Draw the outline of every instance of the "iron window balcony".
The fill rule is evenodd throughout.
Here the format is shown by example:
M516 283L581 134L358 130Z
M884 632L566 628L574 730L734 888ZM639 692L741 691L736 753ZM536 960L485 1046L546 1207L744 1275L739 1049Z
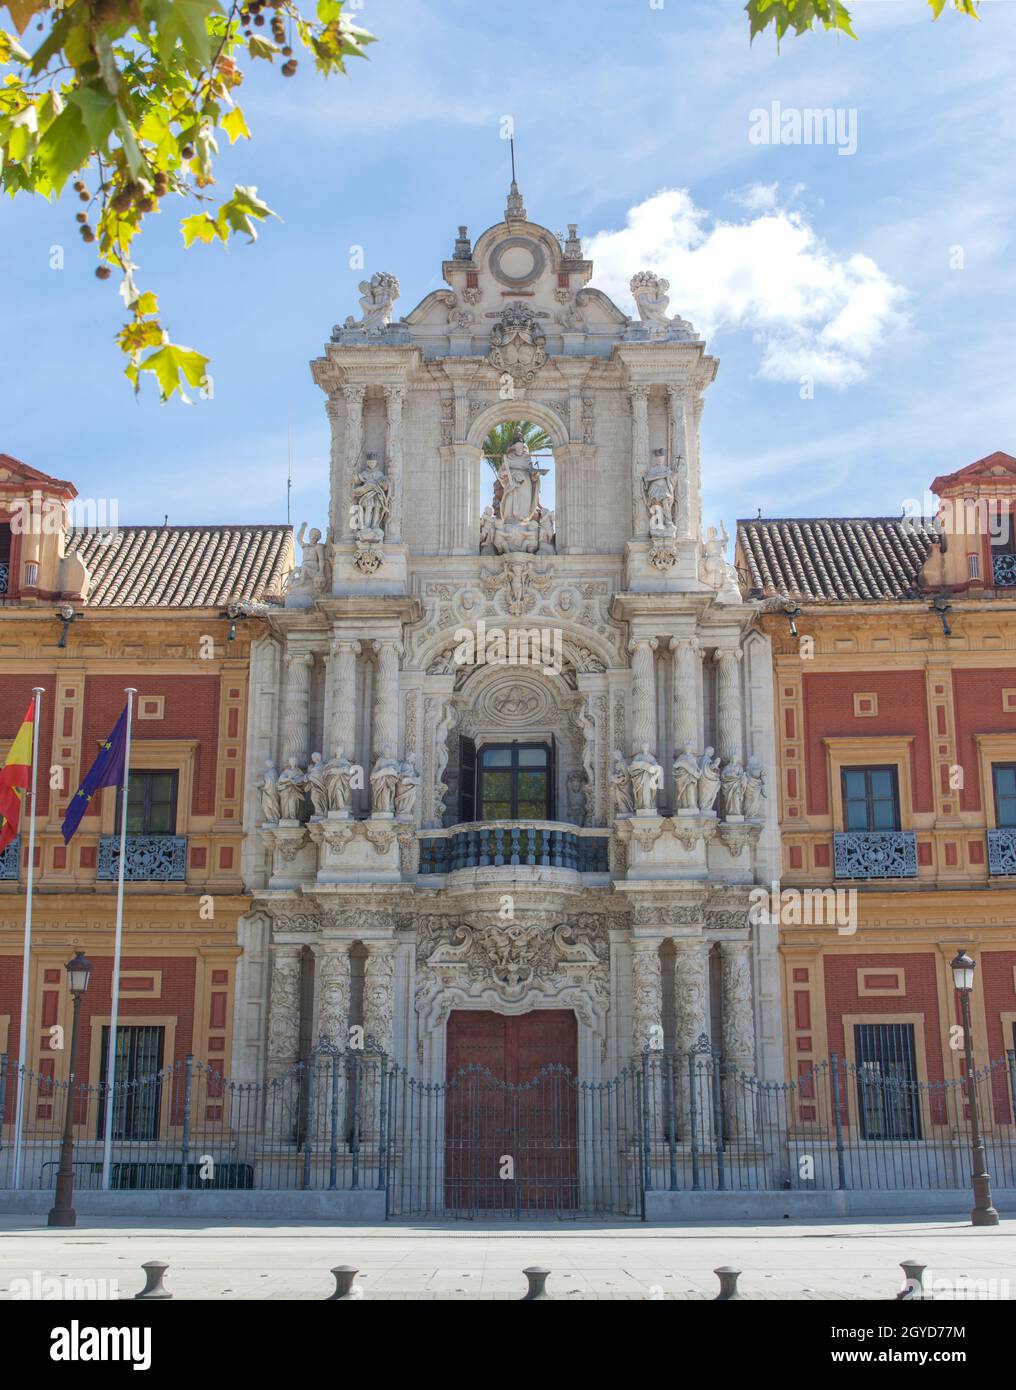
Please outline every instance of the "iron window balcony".
M987 834L989 874L993 876L1004 875L1016 875L1016 827L1005 829L988 829Z
M20 836L16 836L0 855L0 881L17 881L19 877L21 845Z
M442 874L472 868L529 866L570 869L581 873L608 873L609 834L586 830L567 823L544 821L529 822L497 821L458 825L442 831L423 831L420 836L420 875Z
M834 838L834 876L838 879L874 880L917 877L916 835L911 831L853 831L835 833Z
M1016 587L1016 554L1005 553L992 556L992 567L994 587Z
M187 862L187 837L171 835L127 835L126 840L125 881L185 881ZM120 837L116 835L100 836L98 850L96 876L97 881L112 881L118 878Z

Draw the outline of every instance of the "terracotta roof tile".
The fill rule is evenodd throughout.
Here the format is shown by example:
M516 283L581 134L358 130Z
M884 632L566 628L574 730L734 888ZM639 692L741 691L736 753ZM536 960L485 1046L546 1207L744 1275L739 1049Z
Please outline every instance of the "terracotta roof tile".
M930 519L898 518L875 518L759 519L738 521L738 548L746 569L745 588L760 590L764 597L826 602L890 601L916 597L921 591L921 572L931 547L932 525Z
M88 607L202 607L223 605L234 601L265 602L278 597L290 547L291 528L285 526L161 527L119 527L108 541L102 530L74 529L67 534L66 553L77 553L90 572L91 582L87 600Z

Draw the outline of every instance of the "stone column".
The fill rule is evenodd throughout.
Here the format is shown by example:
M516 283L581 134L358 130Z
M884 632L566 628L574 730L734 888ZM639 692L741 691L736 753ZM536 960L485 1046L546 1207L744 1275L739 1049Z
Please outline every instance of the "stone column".
M283 766L293 757L301 768L306 769L309 758L309 706L310 672L314 658L310 653L289 652L286 656L287 675L283 721L282 761Z
M681 1079L679 1103L679 1131L684 1141L690 1137L690 1089L694 1079L697 1143L705 1150L712 1149L712 1073L707 1054L691 1054L701 1037L708 1034L708 961L709 943L703 939L675 940L674 977L674 1002L676 1062Z
M288 1072L299 1060L300 1036L301 948L295 945L278 945L272 948L272 963L268 1023L268 1078L272 1079Z
M676 637L671 639L669 646L673 656L673 719L674 753L680 752L688 743L697 754L703 751L699 748L700 710L701 701L700 694L701 648L697 638Z
M365 968L364 999L364 1028L366 1036L374 1039L389 1057L392 1051L394 1027L394 1009L395 941L382 940L367 943L368 955Z
M722 1051L728 1073L724 1091L727 1134L751 1138L755 1129L753 1093L738 1077L755 1075L755 1034L751 966L751 943L746 940L721 942Z
M645 742L653 754L657 754L656 688L654 653L658 646L657 638L638 638L629 642L628 650L631 655L633 720L632 725L632 754L637 753Z
M632 944L632 1003L633 1051L637 1061L645 1050L657 1055L662 1051L663 1038L662 1015L662 977L659 940L635 940Z
M320 944L315 951L316 964L312 1039L315 1047L322 1039L344 1050L348 1044L348 1033L351 987L349 953L350 943L346 941L328 941Z
M639 538L648 534L648 513L642 486L650 460L650 443L648 413L650 387L646 383L629 386L632 420L632 516L633 538Z
M336 747L341 746L346 757L355 762L357 714L357 658L362 650L361 642L353 640L334 639L331 646L329 667L330 703L331 720L328 727L326 760L332 756Z
M398 751L398 695L400 643L393 640L374 641L372 647L377 659L373 716L373 743L372 754L374 761L389 748L393 757Z
M352 542L354 538L350 514L352 502L352 480L363 450L364 431L363 418L363 408L366 391L366 385L353 384L342 387L346 405L345 460L342 493L342 515L340 519L341 537L344 542Z
M681 390L671 386L668 390L668 404L671 426L671 466L676 470L675 485L676 497L675 518L678 538L694 538L696 533L691 502L691 463L688 437L687 398Z
M392 385L384 387L387 409L386 432L386 468L391 490L390 513L386 530L386 540L401 543L402 534L403 410L405 395L405 387Z
M741 650L722 649L715 652L715 660L718 666L717 711L717 753L724 762L743 762L742 712L742 698L740 672Z

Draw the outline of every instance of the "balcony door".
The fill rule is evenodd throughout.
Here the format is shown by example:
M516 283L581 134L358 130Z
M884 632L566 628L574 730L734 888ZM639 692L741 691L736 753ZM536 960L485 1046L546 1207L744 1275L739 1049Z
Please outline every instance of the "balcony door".
M516 743L486 743L477 753L476 772L477 786L476 791L477 819L481 821L545 821L554 819L554 768L553 745L545 743Z

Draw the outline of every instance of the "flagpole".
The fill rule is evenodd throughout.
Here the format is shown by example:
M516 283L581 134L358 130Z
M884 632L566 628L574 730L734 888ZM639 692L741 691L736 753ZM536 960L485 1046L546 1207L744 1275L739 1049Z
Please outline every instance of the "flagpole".
M15 1119L14 1190L20 1189L23 1165L23 1119L28 1059L27 1038L31 964L31 946L35 843L37 779L41 704L44 688L34 687L33 692L33 731L28 856L27 869L21 1006L19 1040L19 1055Z
M118 881L110 1027L107 1051L106 1090L102 1177L102 1190L109 1190L113 1118L115 1100L114 1087L115 1083L123 917L128 800L133 700L138 691L134 688L125 688L128 697L122 792Z

